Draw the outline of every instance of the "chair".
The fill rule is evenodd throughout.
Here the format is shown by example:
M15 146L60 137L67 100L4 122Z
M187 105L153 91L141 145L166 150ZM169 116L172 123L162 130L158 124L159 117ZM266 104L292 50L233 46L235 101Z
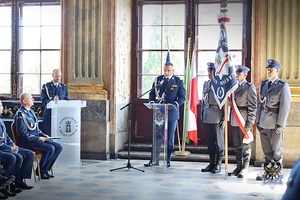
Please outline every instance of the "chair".
M41 180L41 173L40 169L39 160L42 156L42 151L36 150L34 150L35 156L34 160L36 161L38 173L39 180ZM11 125L11 129L13 140L16 145L18 145L18 136L14 122L12 122ZM34 178L35 182L37 181L36 174L34 167L34 166L33 164L32 171L33 169ZM53 172L51 168L51 170L53 176Z

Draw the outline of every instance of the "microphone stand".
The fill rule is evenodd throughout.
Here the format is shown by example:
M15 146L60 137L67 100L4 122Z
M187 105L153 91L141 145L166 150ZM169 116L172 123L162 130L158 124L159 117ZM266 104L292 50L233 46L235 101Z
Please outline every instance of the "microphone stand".
M144 170L133 167L130 162L130 154L131 138L131 109L130 111L133 102L134 102L139 99L143 96L148 93L157 86L155 86L153 87L141 95L124 106L119 110L122 110L127 107L128 107L129 116L128 125L128 158L127 165L123 167L112 169L109 171L114 171L116 170L128 168L129 169L134 168L132 169L138 170L142 172L146 172Z

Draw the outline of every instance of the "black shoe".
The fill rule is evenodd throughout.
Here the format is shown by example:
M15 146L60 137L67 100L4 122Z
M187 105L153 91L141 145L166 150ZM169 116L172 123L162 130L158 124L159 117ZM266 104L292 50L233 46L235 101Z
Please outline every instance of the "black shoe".
M25 190L29 190L33 188L33 186L28 186L25 182L21 182L20 184L20 188Z
M11 192L7 190L4 188L0 190L0 192L6 196L11 197L17 196L16 195L16 193Z
M49 178L53 178L55 177L47 172L46 174Z
M205 168L201 169L201 172L212 172L212 170L213 170L215 165L212 163L211 163Z
M47 177L47 174L41 174L41 179L48 180L46 179L50 179L48 175Z
M5 194L0 193L0 199L7 199L9 197L5 195L3 195Z
M12 175L8 177L2 176L0 176L0 189L1 189L7 186L8 185L12 184L14 182L15 178L16 177Z
M167 161L167 168L171 167L170 162L171 161Z
M257 175L256 180L258 181L262 181L262 176L261 175Z
M215 165L215 166L211 173L220 173L221 171L221 166L222 165L219 164Z
M228 176L238 176L240 174L241 170L242 169L237 168L236 167L233 171L228 173Z
M153 161L149 161L149 163L143 165L146 167L151 167L153 165L152 162Z
M14 188L10 190L10 192L17 193L23 192L22 191L22 189L20 188Z

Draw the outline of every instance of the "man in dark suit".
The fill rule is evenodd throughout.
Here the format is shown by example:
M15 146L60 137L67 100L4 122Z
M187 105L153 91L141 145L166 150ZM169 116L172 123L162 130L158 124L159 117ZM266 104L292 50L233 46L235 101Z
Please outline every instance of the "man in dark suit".
M201 172L206 172L217 173L221 172L221 165L224 154L224 108L220 109L214 97L214 94L211 88L211 82L213 75L215 69L214 64L215 63L209 62L207 67L209 80L204 83L203 88L203 92L201 110L201 118L204 124L205 135L207 144L210 162L208 166L202 169L201 168Z
M51 101L64 100L68 100L68 89L66 85L60 82L61 80L61 74L62 74L60 69L54 69L52 74L53 80L50 82L45 83L42 87L41 98L43 105L45 106L43 115L43 119L44 131L47 135L51 136L51 109L47 109L47 104Z
M285 81L281 80L278 76L279 70L281 69L281 65L277 61L273 59L269 59L266 66L267 72L267 80L262 81L259 88L260 88L258 105L257 109L256 120L257 127L260 133L261 143L265 159L264 169L267 169L274 165L279 169L281 169L282 165L283 154L282 145L284 134L284 129L286 125L287 120L290 108L291 98L291 94L289 86ZM258 180L262 180L262 178L259 174L256 179Z
M154 102L159 103L157 102L168 104L172 104L176 109L168 110L168 134L167 155L167 167L171 167L170 163L172 154L174 147L174 138L176 127L177 121L179 118L179 107L185 102L186 96L186 90L182 79L174 75L174 68L172 63L168 62L164 64L164 75L161 75L156 78L152 86L152 89L149 94L149 103ZM151 158L150 162L144 165L148 167L153 165L154 158L151 152ZM157 161L160 158L155 158ZM154 164L158 166L158 163Z
M234 96L233 101L235 101L236 106L242 117L245 123L243 127L244 131L250 132L255 120L257 108L257 97L256 90L255 86L246 80L247 75L250 70L248 67L241 65L236 65L236 75L239 87L234 91ZM236 168L231 172L228 173L229 176L236 176L239 178L244 178L247 174L251 156L251 147L250 142L248 143L244 142L244 134L239 125L236 118L232 111L231 113L230 120L232 128L233 145L235 149L235 153L237 164ZM232 109L234 107L231 105Z
M20 98L21 105L16 113L14 119L16 126L16 130L19 135L18 136L19 145L25 148L33 150L37 150L42 151L42 157L40 161L41 177L43 179L47 179L55 177L48 173L51 169L54 163L61 152L63 148L61 144L51 140L48 135L47 135L40 130L38 126L38 120L34 112L31 108L34 104L34 100L31 95L32 94L26 93L21 93Z
M14 184L11 185L11 193L4 188L0 190L1 193L8 196L14 196L23 189L30 189L34 187L28 185L22 179L31 179L31 172L33 164L34 158L34 152L28 149L23 148L16 145L11 139L8 134L4 123L2 119L0 119L0 153L1 163L5 171L3 176L9 177L13 175L15 176ZM0 100L0 114L2 114L3 110L2 102Z

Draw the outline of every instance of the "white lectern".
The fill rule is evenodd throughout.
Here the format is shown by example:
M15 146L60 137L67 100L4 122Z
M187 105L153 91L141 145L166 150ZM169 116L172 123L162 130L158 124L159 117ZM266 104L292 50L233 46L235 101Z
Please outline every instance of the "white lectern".
M78 100L60 100L56 101L52 101L47 104L47 108L51 108L51 135L53 138L57 137L61 138L56 141L63 145L63 150L59 156L56 162L57 165L66 166L74 166L80 164L80 153L81 147L80 149L81 133L81 108L86 106L86 101Z

